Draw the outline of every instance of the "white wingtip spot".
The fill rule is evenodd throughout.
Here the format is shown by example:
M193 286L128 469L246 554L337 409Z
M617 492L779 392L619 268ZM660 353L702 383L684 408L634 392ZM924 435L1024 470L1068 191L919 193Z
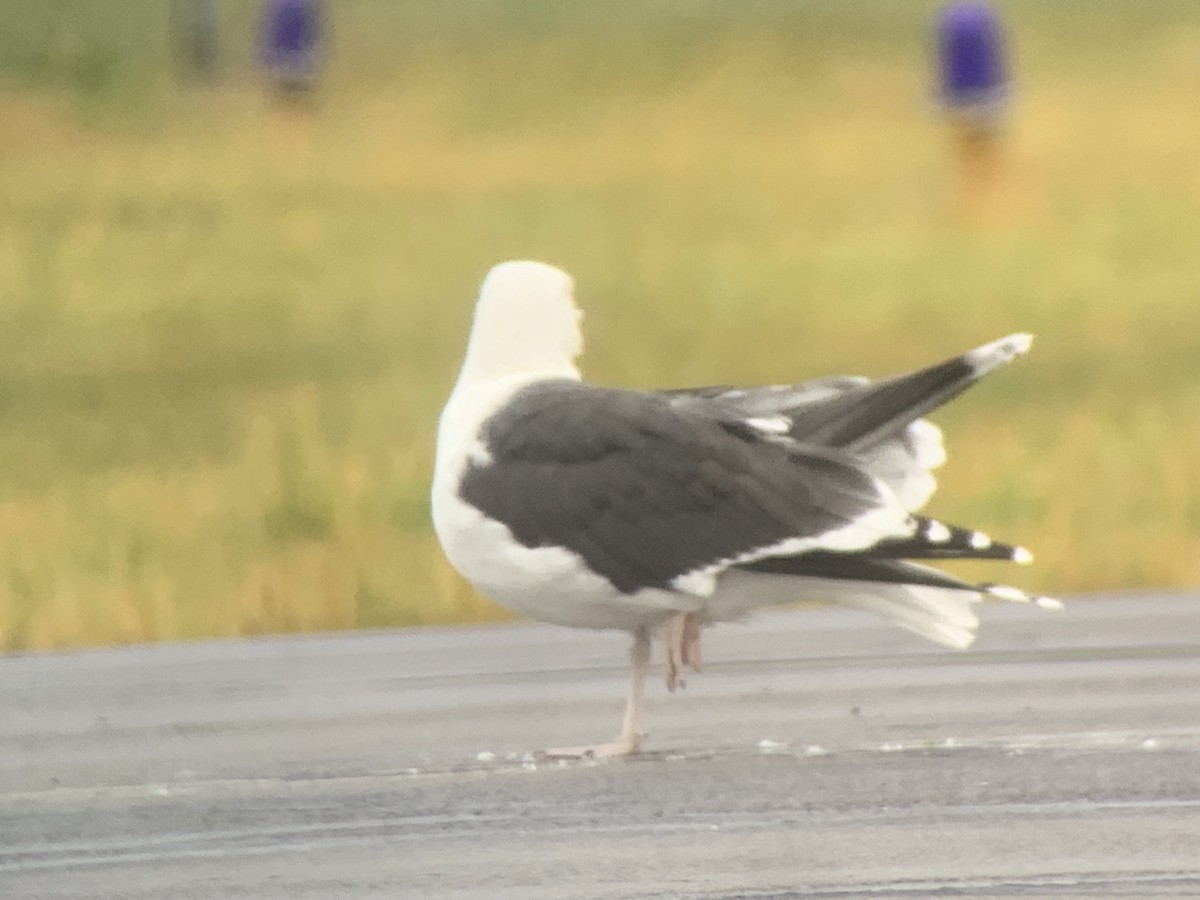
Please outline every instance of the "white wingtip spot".
M1057 598L1040 596L1034 598L1034 602L1038 607L1049 610L1062 610L1064 606L1063 602Z
M1017 546L1013 548L1012 557L1012 561L1020 565L1028 565L1032 563L1034 559L1033 554L1026 548L1021 546Z
M976 531L971 534L969 540L969 544L973 549L982 550L991 546L993 542L990 536L983 532Z
M759 417L749 418L745 420L746 424L761 432L771 434L786 434L791 428L791 421L782 416L772 416L770 417Z
M980 376L999 366L1009 362L1030 349L1034 337L1027 333L1016 333L969 351L964 357L968 364L974 368L976 375Z
M1016 333L1005 339L1012 348L1014 354L1019 355L1023 354L1031 348L1033 340L1033 335L1029 333Z
M1028 603L1033 599L1029 595L1017 588L1005 585L991 585L985 588L985 593L998 599L1014 602Z
M943 543L949 540L951 536L951 532L944 524L939 521L932 519L928 521L925 532L925 536L928 541L932 543Z

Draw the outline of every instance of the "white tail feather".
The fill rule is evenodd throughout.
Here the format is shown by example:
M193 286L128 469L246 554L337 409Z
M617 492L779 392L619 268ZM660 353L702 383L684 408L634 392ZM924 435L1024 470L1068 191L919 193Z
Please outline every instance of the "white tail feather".
M909 631L940 645L963 650L974 642L979 621L974 608L982 599L996 599L1014 602L1035 602L1047 608L1062 608L1052 598L1033 598L1017 589L994 585L975 589L960 589L922 585L785 576L735 570L721 576L717 590L707 600L703 615L707 621L727 621L743 618L757 609L801 601L825 602L872 612Z
M882 616L898 626L940 645L963 650L974 642L979 621L972 608L978 597L977 593L935 587L876 583L869 584L859 583L858 588L868 587L869 593L846 593L836 598L838 604L867 610Z

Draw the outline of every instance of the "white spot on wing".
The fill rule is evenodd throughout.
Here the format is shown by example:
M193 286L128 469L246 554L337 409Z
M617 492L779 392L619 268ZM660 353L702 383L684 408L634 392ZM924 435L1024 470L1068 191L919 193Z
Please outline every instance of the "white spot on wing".
M1029 603L1032 599L1027 593L1017 588L1005 585L991 585L985 588L985 593L992 597L1013 602Z
M769 434L786 434L791 428L791 421L785 417L781 416L772 416L770 417L755 417L744 420L746 424L761 432Z
M1032 343L1033 335L1026 333L1017 333L979 347L963 355L964 359L974 370L977 378L995 368L1011 361L1020 355L1028 351Z
M971 534L969 539L969 543L971 547L977 550L982 550L991 546L993 542L990 536L983 532L976 531Z
M949 540L951 536L951 532L944 524L939 521L930 519L928 522L925 532L925 536L928 541L932 543L943 543Z

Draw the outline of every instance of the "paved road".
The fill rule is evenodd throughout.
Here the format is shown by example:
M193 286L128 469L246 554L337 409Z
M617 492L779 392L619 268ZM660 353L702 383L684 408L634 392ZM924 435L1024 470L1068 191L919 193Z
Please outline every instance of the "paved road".
M862 615L835 610L798 610L719 628L705 635L709 669L673 697L654 682L647 704L648 753L629 761L546 764L526 757L530 748L608 738L618 725L625 682L623 637L525 625L236 641L0 659L0 898L481 898L752 897L1171 897L1200 896L1200 595L1079 599L1058 615L1024 607L988 606L981 642L967 654L941 651Z

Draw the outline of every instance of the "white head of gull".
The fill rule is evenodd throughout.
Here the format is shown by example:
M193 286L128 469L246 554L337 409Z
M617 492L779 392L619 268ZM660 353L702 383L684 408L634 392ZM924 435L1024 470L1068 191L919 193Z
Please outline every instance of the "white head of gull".
M640 706L653 635L664 636L666 681L673 691L685 666L699 670L701 628L764 608L810 598L866 609L941 645L964 649L972 643L979 622L973 606L988 598L1056 607L1059 602L1003 585L968 583L924 563L941 559L1032 560L1028 550L917 513L937 487L932 472L945 461L941 432L923 416L1030 347L1031 336L1018 333L909 374L878 381L843 375L768 387L643 391L598 387L582 382L574 361L582 350L581 321L569 275L542 262L516 261L497 265L483 281L462 371L440 418L432 503L435 531L450 562L477 590L524 616L565 626L621 629L632 634L630 689L620 735L610 743L545 751L551 757L608 756L637 752L641 745Z

